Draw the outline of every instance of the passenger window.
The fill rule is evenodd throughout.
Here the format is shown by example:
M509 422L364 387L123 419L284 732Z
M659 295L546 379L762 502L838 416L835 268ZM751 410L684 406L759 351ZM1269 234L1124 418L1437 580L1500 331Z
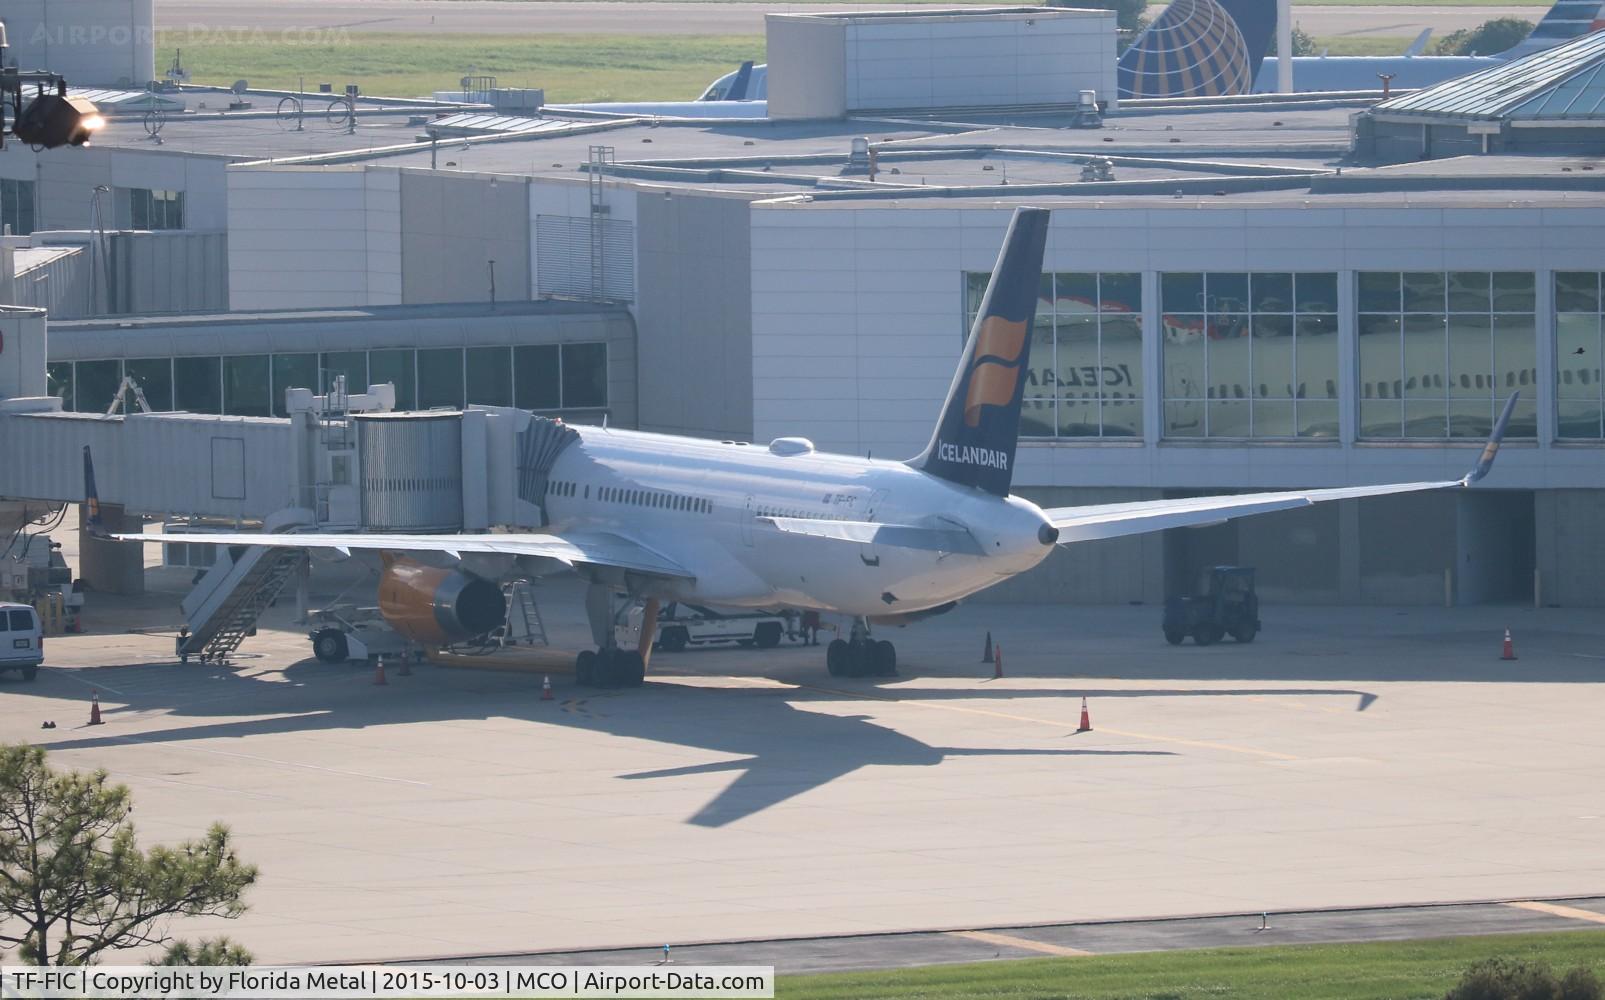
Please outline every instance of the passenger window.
M12 609L9 614L12 631L30 631L34 629L33 611L24 609Z

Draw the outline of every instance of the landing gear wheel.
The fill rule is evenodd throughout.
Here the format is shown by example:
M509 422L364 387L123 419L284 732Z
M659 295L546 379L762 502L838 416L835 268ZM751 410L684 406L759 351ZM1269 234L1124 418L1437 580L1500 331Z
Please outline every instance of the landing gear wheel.
M597 686L597 670L599 657L596 652L589 650L583 650L576 656L575 672L576 680L579 685L588 687Z
M313 640L313 653L319 661L331 664L343 662L348 659L349 648L344 633L335 628L327 628L319 631Z
M874 666L874 675L882 677L891 677L897 675L897 657L895 647L890 641L880 640L867 643L872 652L871 658Z
M754 642L759 649L769 649L778 646L781 640L783 632L780 624L775 622L767 622L758 626L754 635Z
M856 677L866 677L874 673L876 668L876 643L870 639L849 643L849 657L850 671L849 676Z
M847 641L836 639L829 642L827 646L827 667L830 675L834 677L850 676L849 671L850 662L849 647Z
M1252 624L1246 624L1237 627L1231 630L1231 634L1238 643L1249 643L1253 642L1257 634L1258 629L1256 625Z
M614 663L614 681L619 687L630 688L643 686L646 667L645 658L637 651L621 651L615 652Z
M1200 646L1209 646L1223 638L1223 631L1219 625L1206 624L1197 626L1193 633L1194 642Z
M1165 630L1164 635L1167 643L1174 646L1182 644L1185 640L1187 633L1180 630Z

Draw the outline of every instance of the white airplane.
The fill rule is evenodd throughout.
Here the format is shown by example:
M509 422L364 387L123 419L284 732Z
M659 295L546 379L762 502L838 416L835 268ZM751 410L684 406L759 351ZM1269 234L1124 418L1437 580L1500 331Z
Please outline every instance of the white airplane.
M1018 208L1011 224L929 444L919 456L904 462L818 453L806 438L780 438L765 446L536 421L551 459L542 494L547 524L541 532L442 535L381 533L207 534L215 544L379 551L385 563L378 591L382 612L397 632L423 645L437 645L489 631L503 620L500 581L572 568L590 583L585 607L598 649L579 653L575 671L582 685L631 686L642 684L659 602L809 609L851 616L850 637L829 643L826 663L833 676L893 675L897 656L892 642L871 638L872 624L902 624L950 610L959 600L1038 565L1056 546L1223 520L1340 499L1471 486L1490 468L1516 398L1512 395L1476 466L1462 479L1045 509L1010 493L1030 341L1049 218L1045 209ZM638 602L646 606L638 650L619 649L614 628ZM193 539L190 535L128 534L116 538L144 542ZM97 506L86 448L86 491L93 530Z

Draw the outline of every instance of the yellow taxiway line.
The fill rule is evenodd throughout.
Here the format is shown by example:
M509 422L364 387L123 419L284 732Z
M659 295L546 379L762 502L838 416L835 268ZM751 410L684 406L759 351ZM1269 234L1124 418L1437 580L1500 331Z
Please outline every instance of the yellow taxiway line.
M1007 947L1063 957L1085 957L1094 953L1086 951L1023 938L1012 935L989 931L974 930L948 932L949 936L967 939L1000 947Z
M1504 904L1510 907L1595 923L1605 924L1605 914L1575 907L1539 901L1514 901Z

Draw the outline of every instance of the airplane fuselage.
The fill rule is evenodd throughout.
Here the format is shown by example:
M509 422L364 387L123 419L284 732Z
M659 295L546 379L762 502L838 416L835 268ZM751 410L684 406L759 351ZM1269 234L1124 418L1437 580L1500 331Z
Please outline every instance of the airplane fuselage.
M650 597L743 607L785 606L867 616L908 615L958 600L1037 565L1054 547L1041 537L1048 520L1038 506L1016 496L999 497L934 477L902 463L815 452L803 442L770 446L578 426L580 440L564 450L552 467L546 505L550 531L605 531L624 536L687 568L695 579L653 582ZM779 531L768 519L773 517L968 529L986 555L931 551Z

